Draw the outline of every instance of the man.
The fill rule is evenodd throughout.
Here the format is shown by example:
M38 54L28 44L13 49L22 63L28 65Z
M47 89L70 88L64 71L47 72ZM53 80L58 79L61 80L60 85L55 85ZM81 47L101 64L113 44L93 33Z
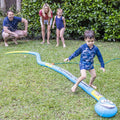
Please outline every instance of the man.
M3 23L3 27L2 36L4 40L5 46L8 46L7 40L10 39L14 39L12 40L16 43L14 44L18 44L16 40L19 38L27 36L28 21L26 19L19 17L14 16L14 14L10 9L7 13L7 17L4 18ZM20 22L24 23L25 29L26 30L17 30L17 26L19 22Z

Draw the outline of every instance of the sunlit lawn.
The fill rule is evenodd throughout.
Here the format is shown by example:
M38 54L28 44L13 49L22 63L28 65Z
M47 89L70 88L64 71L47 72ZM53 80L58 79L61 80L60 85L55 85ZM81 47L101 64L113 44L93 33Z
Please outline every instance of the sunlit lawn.
M104 120L108 118L103 118L97 115L94 109L94 107L97 102L90 96L80 88L77 89L76 93L72 93L70 89L74 85L69 80L60 74L50 69L41 66L37 64L35 56L24 54L15 54L5 55L6 52L15 51L31 51L40 53L42 61L50 63L61 63L66 58L70 56L78 47L84 43L84 41L76 40L78 41L72 40L66 40L66 48L62 48L62 43L59 47L55 47L56 41L52 39L50 45L45 44L43 45L40 44L41 40L31 40L27 42L24 40L20 40L16 46L11 40L8 47L4 47L4 43L2 41L0 44L0 120L27 120L25 119L33 120ZM105 98L110 100L115 103L118 109L118 112L115 117L109 119L120 120L120 60L114 60L109 63L105 65L106 72L104 74L99 68L101 67L97 65L99 62L96 56L95 60L95 70L96 68L97 77L94 83L97 87L97 91L105 97ZM98 46L103 56L105 62L106 62L114 58L120 58L120 42L98 42L96 41L95 45ZM79 77L80 73L78 64L60 64L58 66L68 71L77 77ZM83 81L89 83L90 76L87 72L87 79ZM79 62L79 57L77 57L70 62Z

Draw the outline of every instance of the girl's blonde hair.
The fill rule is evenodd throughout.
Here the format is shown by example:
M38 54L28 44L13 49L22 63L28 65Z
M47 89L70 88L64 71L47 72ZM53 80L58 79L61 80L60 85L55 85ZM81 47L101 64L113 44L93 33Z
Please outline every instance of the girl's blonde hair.
M58 7L57 12L59 11L63 12L63 11L60 7L59 9Z
M45 17L45 7L48 7L48 14L47 12L48 17L51 17L51 11L50 7L46 2L43 6L42 11L43 16Z

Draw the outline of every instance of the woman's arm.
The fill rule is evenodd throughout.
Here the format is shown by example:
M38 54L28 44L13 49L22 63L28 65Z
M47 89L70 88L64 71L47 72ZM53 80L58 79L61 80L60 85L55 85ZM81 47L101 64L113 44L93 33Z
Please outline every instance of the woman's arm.
M54 30L54 25L56 20L56 16L55 15L52 27Z

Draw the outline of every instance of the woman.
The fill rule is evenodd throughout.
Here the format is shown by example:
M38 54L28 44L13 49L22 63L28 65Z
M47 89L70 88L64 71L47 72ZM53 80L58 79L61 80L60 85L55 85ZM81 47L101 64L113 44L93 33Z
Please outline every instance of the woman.
M50 44L49 40L50 36L50 31L52 23L52 19L53 15L52 11L47 3L46 2L43 6L43 7L39 12L41 27L42 33L42 37L43 41L40 43L43 44L45 43L45 24L47 24L47 44Z

